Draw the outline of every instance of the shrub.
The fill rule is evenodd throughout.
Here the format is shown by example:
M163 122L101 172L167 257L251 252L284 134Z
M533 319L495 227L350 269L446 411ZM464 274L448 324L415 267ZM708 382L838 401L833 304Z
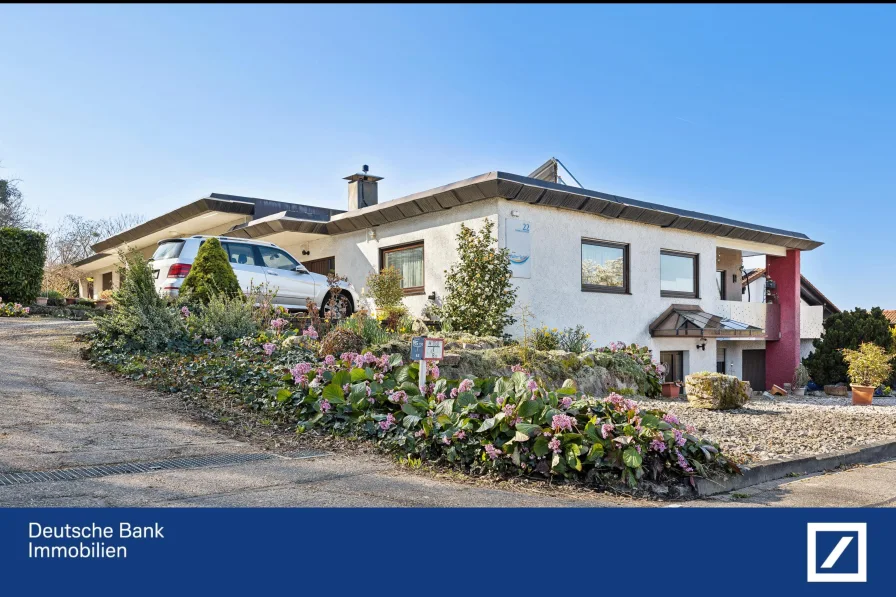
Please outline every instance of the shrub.
M367 286L376 306L377 312L394 309L402 305L404 294L402 287L402 277L400 272L393 267L388 267L380 271L369 274L366 280Z
M215 339L220 338L225 341L229 341L256 334L259 329L255 319L254 306L241 294L230 296L219 293L212 293L207 304L198 306L191 312L188 307L182 307L181 314L186 316L187 327L192 334L205 338Z
M487 219L479 233L463 224L457 238L459 261L446 272L446 291L441 314L450 329L485 336L502 336L506 326L512 325L515 320L508 312L516 301L516 289L511 280L512 276L508 248L495 249L497 240L493 235L495 224L491 219Z
M97 319L97 331L104 341L113 345L119 350L130 351L156 351L171 347L175 342L186 340L186 328L180 315L157 293L151 269L145 259L139 253L134 252L127 254L121 254L121 260L125 265L119 269L121 280L120 289L113 295L118 307L109 316Z
M362 313L355 313L349 318L345 319L340 322L338 328L347 329L361 336L367 346L385 343L392 339L395 335L383 329L377 320Z
M299 416L298 432L319 426L336 432L366 433L386 449L404 456L442 463L480 473L492 471L522 475L536 474L584 480L597 484L622 480L633 487L644 476L655 479L709 475L715 472L738 470L713 443L694 437L694 428L682 425L676 417L657 410L642 410L635 402L614 393L602 400L578 394L571 386L548 392L521 371L507 378L452 381L431 378L432 388L421 394L417 386L418 364L402 365L401 358L345 354L345 359L330 363L299 363L290 370L292 381L267 404Z
M583 325L579 325L574 328L565 328L559 336L559 344L560 348L566 351L576 353L581 353L590 350L592 346L589 339L590 335L585 332Z
M556 328L550 329L545 326L534 329L532 333L532 347L536 350L540 350L545 351L558 349L559 345L559 335Z
M181 291L190 293L193 299L202 303L208 303L214 293L218 293L228 296L236 296L242 293L237 277L231 266L227 255L217 238L210 238L205 241L200 248L189 272L181 287Z
M2 302L2 298L0 298L0 317L27 317L30 313L30 307L25 307L19 303L8 302L6 303Z
M41 291L46 254L47 235L39 232L3 226L0 230L0 296L14 303L31 304Z
M364 338L350 329L340 328L336 328L328 333L322 340L320 350L320 355L339 355L350 352L359 352L363 350L365 346Z
M43 289L52 290L56 291L62 296L77 296L79 289L79 280L81 273L73 266L69 264L45 267L42 285Z
M841 350L846 349L857 350L862 343L869 342L876 344L888 352L892 349L894 340L889 327L889 323L880 308L875 307L868 311L860 308L835 314L824 320L824 332L822 337L813 341L814 351L803 361L813 381L820 386L847 382L848 378L847 365Z
M869 342L863 342L858 350L844 349L842 353L848 367L848 375L852 385L877 387L888 378L892 370L890 362L892 356L879 346Z

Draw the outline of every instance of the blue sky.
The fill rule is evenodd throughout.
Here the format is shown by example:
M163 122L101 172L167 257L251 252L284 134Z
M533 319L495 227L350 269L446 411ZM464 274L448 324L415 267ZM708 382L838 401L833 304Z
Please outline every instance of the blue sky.
M380 176L381 201L494 170L526 174L551 156L558 156L587 188L802 232L827 244L803 256L803 272L840 307L896 307L893 230L896 148L896 8L884 6L383 6L0 6L0 73L0 174L21 179L20 187L49 227L66 212L92 217L124 212L157 215L214 191L345 208L345 177L366 163Z

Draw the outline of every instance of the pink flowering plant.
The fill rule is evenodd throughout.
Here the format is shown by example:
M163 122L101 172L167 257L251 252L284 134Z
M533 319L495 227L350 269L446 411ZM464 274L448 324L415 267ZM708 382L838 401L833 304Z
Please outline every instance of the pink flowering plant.
M521 370L506 378L450 380L428 377L422 393L418 385L419 364L403 364L400 355L378 357L368 352L328 356L323 362L299 363L283 377L288 383L273 393L266 403L298 420L298 433L317 428L340 433L365 434L393 453L460 468L475 473L496 472L516 475L559 476L598 484L622 481L632 487L641 479L691 478L738 471L736 464L720 453L718 445L695 436L694 430L662 411L641 409L636 401L614 393L603 399L586 396L569 387L548 391Z
M0 300L0 317L27 317L30 313L30 308L17 303L9 302L3 302L1 297Z

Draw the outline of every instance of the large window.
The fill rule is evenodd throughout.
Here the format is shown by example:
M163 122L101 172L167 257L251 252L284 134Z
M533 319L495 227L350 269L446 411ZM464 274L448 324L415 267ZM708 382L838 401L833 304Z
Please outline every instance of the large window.
M699 298L698 291L699 286L698 271L698 256L694 254L662 250L661 255L661 296L668 297Z
M588 239L583 239L581 246L581 283L583 291L625 293L629 293L629 245Z
M381 270L392 266L402 274L402 287L406 295L424 294L424 247L422 242L381 249L380 256L380 262Z

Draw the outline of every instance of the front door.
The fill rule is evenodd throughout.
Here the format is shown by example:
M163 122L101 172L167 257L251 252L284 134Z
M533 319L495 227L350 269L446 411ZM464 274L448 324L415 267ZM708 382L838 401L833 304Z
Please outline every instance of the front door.
M304 309L308 299L314 299L316 292L314 276L307 272L296 272L299 262L283 250L276 247L258 246L259 251L269 287L277 289L276 303L287 307Z
M660 360L665 368L665 382L682 382L684 377L683 368L683 351L660 351Z
M249 294L253 286L262 286L266 281L266 277L260 262L260 258L256 253L253 245L230 241L226 241L221 243L228 256L231 265L236 275L241 288L245 293Z
M742 364L743 370L742 379L749 382L754 391L766 391L765 364L766 351L763 349L750 349L742 351Z

